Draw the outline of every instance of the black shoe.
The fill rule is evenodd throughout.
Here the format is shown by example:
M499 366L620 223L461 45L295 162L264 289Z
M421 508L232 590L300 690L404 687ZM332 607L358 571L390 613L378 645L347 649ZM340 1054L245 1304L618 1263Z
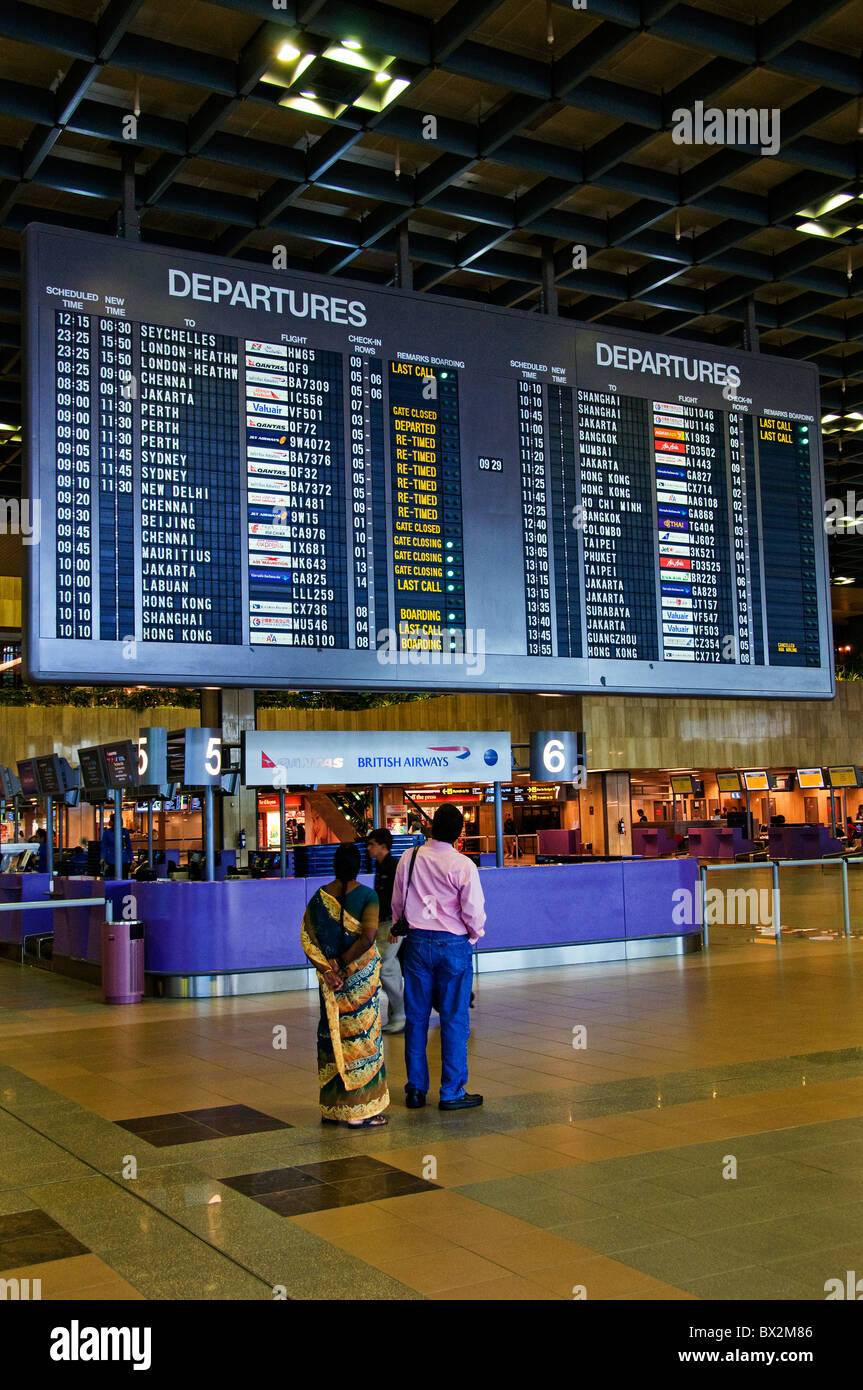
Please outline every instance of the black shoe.
M471 1094L465 1093L461 1097L448 1101L439 1100L439 1110L458 1110L478 1107L483 1104L483 1096L478 1094Z
M406 1107L412 1109L424 1108L426 1102L426 1095L415 1087L408 1087L406 1090Z

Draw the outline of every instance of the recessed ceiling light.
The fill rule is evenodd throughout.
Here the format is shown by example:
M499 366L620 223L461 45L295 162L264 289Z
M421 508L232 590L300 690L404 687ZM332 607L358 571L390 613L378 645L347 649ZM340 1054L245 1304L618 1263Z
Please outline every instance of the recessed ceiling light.
M390 74L385 71L381 71L375 74L375 82L382 83L390 80Z
M307 89L301 92L302 96L310 100L316 100L316 93L310 89Z
M351 39L342 40L342 47L356 51L360 51L362 48L362 43L359 41Z
M289 62L293 61L301 56L301 50L291 43L287 42L282 44L278 51L277 56L280 61Z

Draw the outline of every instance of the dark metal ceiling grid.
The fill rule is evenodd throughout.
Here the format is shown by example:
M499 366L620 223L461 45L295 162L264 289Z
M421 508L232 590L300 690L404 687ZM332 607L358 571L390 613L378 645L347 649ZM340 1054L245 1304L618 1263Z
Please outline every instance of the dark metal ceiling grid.
M842 194L861 194L863 3L859 0L764 0L740 13L666 0L591 0L582 12L566 0L398 0L278 0L217 0L171 7L167 0L111 0L99 9L81 0L0 7L0 66L9 76L0 86L0 422L20 422L19 233L34 219L112 233L123 204L123 163L133 149L137 210L143 239L269 263L274 243L285 244L289 267L389 283L401 229L407 224L415 288L533 310L540 306L543 254L551 253L561 315L739 346L751 302L765 350L814 361L821 372L824 409L842 427L824 438L829 492L863 485L863 342L859 232L853 225L829 239L799 231L801 211ZM405 90L380 112L348 104L330 120L280 106L283 91L265 79L281 43L295 40L323 72L326 48L347 38L388 56ZM694 105L752 106L757 98L782 107L782 143L775 159L751 147L677 146L670 138L673 111ZM838 571L863 580L854 537L832 543ZM8 493L20 468L20 445L0 441L0 476ZM140 108L136 142L123 141L123 122L133 102ZM588 268L573 270L572 245L587 247ZM680 75L671 89L658 90L655 73ZM422 138L425 116L437 118L436 140Z

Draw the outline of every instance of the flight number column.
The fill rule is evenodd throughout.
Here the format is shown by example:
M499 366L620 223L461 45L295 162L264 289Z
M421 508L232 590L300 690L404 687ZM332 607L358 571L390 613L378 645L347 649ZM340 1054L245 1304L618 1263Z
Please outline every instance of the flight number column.
M91 638L93 634L93 562L91 412L91 363L92 333L90 316L68 312L58 312L55 317L56 381L56 448L57 466L56 517L57 539L56 579L56 634L58 638Z
M547 415L542 383L522 378L518 386L519 442L524 553L527 654L552 656L553 638L550 572L549 495L547 477Z

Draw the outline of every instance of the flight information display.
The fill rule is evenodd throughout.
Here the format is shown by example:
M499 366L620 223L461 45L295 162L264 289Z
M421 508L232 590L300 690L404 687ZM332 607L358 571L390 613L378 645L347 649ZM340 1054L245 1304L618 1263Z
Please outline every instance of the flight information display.
M32 679L321 688L513 689L829 697L833 692L817 371L811 364L398 291L35 225L25 235L30 495L39 502L42 543L30 548L27 660Z

